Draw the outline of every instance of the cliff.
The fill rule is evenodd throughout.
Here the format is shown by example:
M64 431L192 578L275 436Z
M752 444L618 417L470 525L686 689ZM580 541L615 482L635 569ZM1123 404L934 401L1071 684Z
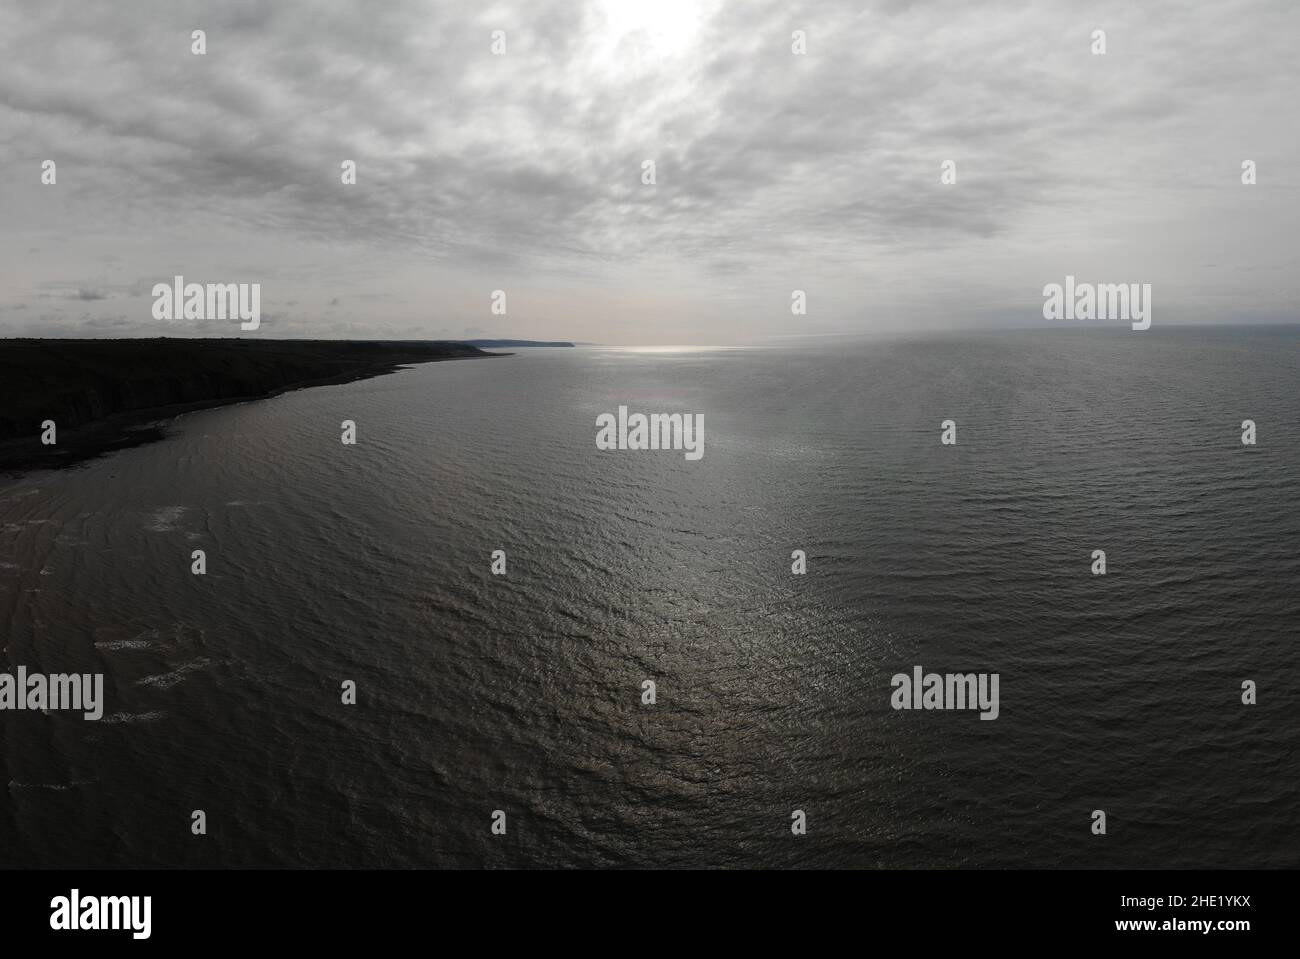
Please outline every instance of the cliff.
M61 451L39 447L40 424L49 418L58 425L60 446L70 453L64 432L114 419L119 428L180 408L191 409L272 395L292 388L348 381L394 371L400 365L450 359L498 356L464 343L440 342L199 339L156 339L98 340L0 339L0 466ZM100 435L94 444L123 445Z

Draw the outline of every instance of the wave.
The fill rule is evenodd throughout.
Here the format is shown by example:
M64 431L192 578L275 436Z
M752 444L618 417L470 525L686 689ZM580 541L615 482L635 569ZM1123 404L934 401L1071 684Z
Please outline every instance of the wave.
M98 780L89 780L75 781L68 783L22 783L15 780L9 780L8 785L9 789L21 788L42 789L60 791L65 791L79 786L92 784Z
M200 658L184 664L166 673L153 676L148 676L136 681L135 686L148 686L161 689L168 689L183 681L189 674L206 669L211 664L211 660L204 658Z
M167 506L154 511L144 529L154 532L168 532L176 530L188 507L182 506Z
M155 711L140 713L118 712L103 718L100 722L109 725L117 725L122 724L126 725L159 721L166 716L165 711Z
M95 649L109 651L148 649L155 648L156 644L152 641L140 639L129 639L125 640L100 641L94 643Z

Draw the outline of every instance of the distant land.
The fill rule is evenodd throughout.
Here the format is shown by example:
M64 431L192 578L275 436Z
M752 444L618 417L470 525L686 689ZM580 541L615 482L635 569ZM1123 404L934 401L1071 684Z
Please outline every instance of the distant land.
M134 339L0 339L0 470L56 466L160 437L161 429L145 425L185 411L266 397L297 388L345 382L393 372L404 364L500 356L463 342L148 338ZM41 445L42 422L53 419L57 429L57 444Z
M476 339L463 341L471 346L489 349L496 348L531 348L535 347L556 348L572 348L576 346L573 342L561 341L538 341L511 339Z

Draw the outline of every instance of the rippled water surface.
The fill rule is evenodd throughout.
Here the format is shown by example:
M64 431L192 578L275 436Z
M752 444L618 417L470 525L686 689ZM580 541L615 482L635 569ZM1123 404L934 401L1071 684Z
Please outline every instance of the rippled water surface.
M104 720L65 713L0 712L0 863L17 864L1024 866L1295 866L1300 858L1300 770L1296 679L1300 674L1300 331L1151 330L989 334L745 350L537 350L500 360L449 362L180 417L166 439L62 471L0 477L0 597L6 670L104 672ZM1000 674L1000 715L890 709L891 675L925 670ZM617 409L704 414L705 454L597 450L595 418ZM791 810L807 811L809 835L791 836ZM942 420L957 421L958 445L940 445ZM791 576L791 550L807 551L808 574ZM208 835L189 834L193 809L206 811ZM206 550L208 575L190 574L192 550ZM1090 834L1092 810L1106 810L1108 835ZM342 420L357 422L358 445L340 444ZM1108 575L1091 575L1092 550L1106 550ZM1245 679L1258 682L1258 706L1241 705ZM1240 443L1245 418L1258 423L1258 445ZM507 551L506 576L488 570L495 549ZM356 706L339 702L343 680L358 685ZM507 812L507 835L490 834L495 809ZM646 678L657 682L657 705L640 703Z

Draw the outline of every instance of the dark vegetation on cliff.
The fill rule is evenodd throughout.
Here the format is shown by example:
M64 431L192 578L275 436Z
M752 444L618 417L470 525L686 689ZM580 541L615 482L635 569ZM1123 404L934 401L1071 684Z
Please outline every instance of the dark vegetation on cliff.
M85 447L121 447L122 429L173 412L268 396L293 388L349 381L390 372L405 364L496 355L461 342L199 339L158 338L102 340L0 339L0 465L42 465L51 458L84 459ZM59 432L59 445L43 448L40 443L41 423L53 419ZM64 432L89 426L96 436L65 436Z

